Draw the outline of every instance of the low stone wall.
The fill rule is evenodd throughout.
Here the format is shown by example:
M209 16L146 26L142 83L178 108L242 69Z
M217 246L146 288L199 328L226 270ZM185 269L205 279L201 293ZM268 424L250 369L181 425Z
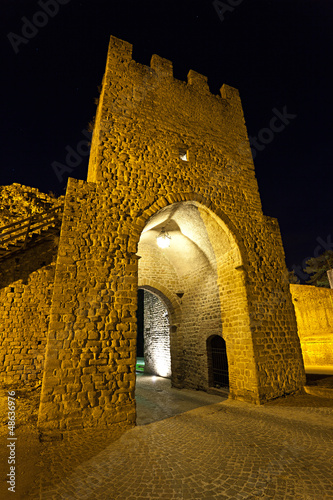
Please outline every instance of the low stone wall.
M301 285L290 285L290 289L295 310L298 328L298 332L301 344L305 368L325 366L333 366L333 289L322 288L313 286Z
M0 341L0 381L10 384L20 382L35 382L42 378L50 307L54 276L55 265L51 264L31 273L26 283L21 279L0 290L0 316L1 320Z
M31 215L37 215L56 207L63 205L64 200L64 196L57 198L51 193L49 194L43 193L36 188L15 183L4 186L0 186L0 228L23 218L27 218Z

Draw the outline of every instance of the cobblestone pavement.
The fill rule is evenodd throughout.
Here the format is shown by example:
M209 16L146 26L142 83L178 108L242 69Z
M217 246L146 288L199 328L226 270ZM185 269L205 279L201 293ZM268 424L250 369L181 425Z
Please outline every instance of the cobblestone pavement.
M171 383L169 379L143 374L137 374L136 387L137 425L143 425L174 416L187 411L203 406L220 402L228 398L228 394L217 396L201 391L196 391L184 389L180 390L171 387Z
M305 394L280 399L259 407L238 401L228 400L198 408L157 422L138 426L126 432L88 431L65 434L63 440L51 443L40 443L41 461L39 465L42 471L34 488L24 495L16 498L50 500L158 500L271 499L293 499L298 500L333 499L333 400Z

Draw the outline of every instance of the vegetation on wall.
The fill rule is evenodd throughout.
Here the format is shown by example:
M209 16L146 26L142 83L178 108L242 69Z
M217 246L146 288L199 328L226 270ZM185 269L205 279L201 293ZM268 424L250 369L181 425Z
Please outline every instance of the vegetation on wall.
M333 250L326 250L325 252L317 257L310 258L306 263L306 267L304 268L304 272L310 276L306 283L307 284L316 286L321 287L330 288L329 282L328 280L327 271L333 268Z

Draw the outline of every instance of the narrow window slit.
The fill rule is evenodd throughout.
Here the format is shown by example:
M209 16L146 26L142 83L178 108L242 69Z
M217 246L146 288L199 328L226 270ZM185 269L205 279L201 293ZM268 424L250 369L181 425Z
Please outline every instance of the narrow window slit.
M188 161L188 157L187 150L182 148L179 148L179 158L184 161Z

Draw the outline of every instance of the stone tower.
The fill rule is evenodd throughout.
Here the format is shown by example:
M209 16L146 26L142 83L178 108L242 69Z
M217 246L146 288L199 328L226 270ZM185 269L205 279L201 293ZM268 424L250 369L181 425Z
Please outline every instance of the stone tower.
M207 347L212 337L223 337L227 352L230 397L256 403L297 391L304 385L304 368L284 259L284 253L277 220L263 215L240 99L236 89L223 84L220 96L211 94L205 76L190 69L186 83L173 78L172 62L156 55L152 56L150 67L135 62L131 57L132 45L111 36L105 73L95 121L87 182L69 178L57 259L44 371L39 419L40 429L61 429L118 424L128 426L135 424L136 315L138 288L143 288L161 299L168 312L170 332L171 381L174 386L207 390L210 385L210 365ZM169 247L162 249L155 242L160 233L168 235Z

